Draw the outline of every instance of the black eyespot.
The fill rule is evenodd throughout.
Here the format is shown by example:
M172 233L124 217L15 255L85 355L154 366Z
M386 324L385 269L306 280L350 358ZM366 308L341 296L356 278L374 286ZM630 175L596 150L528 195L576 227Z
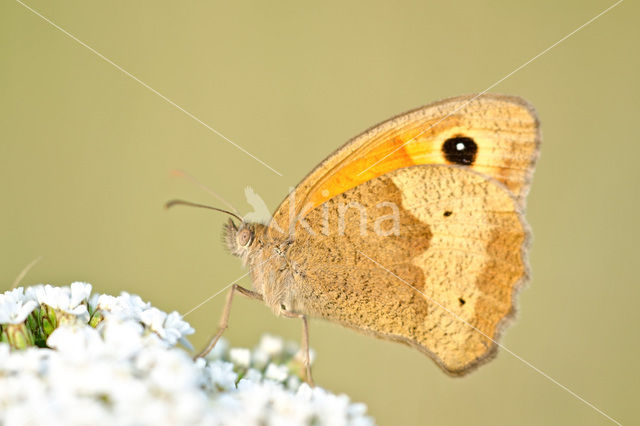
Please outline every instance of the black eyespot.
M286 311L286 306L283 304L282 303L280 307L282 311Z
M467 302L462 298L457 299L459 300L460 306L462 306Z
M460 135L446 140L442 147L442 151L447 161L451 163L462 165L471 165L475 162L478 146L472 138Z
M448 217L452 215L452 211L446 211L442 214L446 217Z

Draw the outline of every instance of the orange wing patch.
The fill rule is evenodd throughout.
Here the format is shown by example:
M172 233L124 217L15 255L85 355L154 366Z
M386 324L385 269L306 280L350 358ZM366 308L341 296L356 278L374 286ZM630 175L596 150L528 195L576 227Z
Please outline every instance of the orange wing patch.
M295 190L295 198L286 198L273 216L280 229L289 229L291 218L305 215L309 211L336 196L363 183L397 169L422 164L448 164L465 166L502 182L523 205L537 156L540 137L538 120L532 107L520 98L495 95L457 97L432 104L393 118L372 128L348 142L326 159L303 180ZM290 200L294 200L295 208L291 211Z

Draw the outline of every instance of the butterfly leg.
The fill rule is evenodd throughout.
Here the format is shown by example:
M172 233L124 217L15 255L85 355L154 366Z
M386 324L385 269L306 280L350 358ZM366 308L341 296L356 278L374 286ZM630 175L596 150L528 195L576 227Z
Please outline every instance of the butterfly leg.
M303 324L302 337L302 349L304 353L305 379L310 386L315 386L313 380L311 370L310 354L309 339L309 334L308 321L305 315L300 316Z
M303 353L304 374L304 378L307 383L311 386L315 386L312 376L311 369L310 355L309 338L309 334L308 321L306 316L302 314L298 314L285 311L282 311L283 316L290 318L297 318L301 319L303 325L302 330L302 345L301 349Z
M234 293L237 292L249 298L259 300L263 300L262 295L256 292L247 289L241 286L234 284L228 294L224 307L223 313L219 323L219 326L217 332L211 340L207 347L195 356L194 359L206 356L215 346L217 342L228 326L228 321Z

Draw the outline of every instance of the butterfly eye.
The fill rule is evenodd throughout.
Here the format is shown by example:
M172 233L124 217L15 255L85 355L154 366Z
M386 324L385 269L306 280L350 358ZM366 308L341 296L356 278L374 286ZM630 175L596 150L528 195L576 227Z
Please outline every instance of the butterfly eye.
M460 135L447 139L442 146L442 151L447 161L451 163L462 165L472 165L475 161L478 148L476 143L472 138Z
M250 229L244 228L239 231L236 238L237 242L239 246L244 247L248 246L252 239L252 233Z

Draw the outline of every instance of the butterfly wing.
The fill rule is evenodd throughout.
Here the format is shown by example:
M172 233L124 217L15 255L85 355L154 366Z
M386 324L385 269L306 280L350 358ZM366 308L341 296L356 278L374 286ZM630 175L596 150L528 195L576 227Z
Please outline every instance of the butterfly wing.
M326 159L299 184L292 195L283 201L271 221L270 232L291 230L293 219L302 215L333 197L372 179L394 170L414 165L431 164L462 165L502 182L523 207L538 152L540 137L539 125L534 109L525 101L518 97L484 94L457 97L441 101L403 114L377 125L349 141Z
M454 375L464 374L494 354L502 327L513 314L517 289L527 276L526 251L528 232L516 198L501 182L458 166L412 166L387 173L348 190L312 210L296 225L295 234L287 255L294 274L291 291L294 296L289 309L337 322L365 333L411 345L428 354L447 372Z

